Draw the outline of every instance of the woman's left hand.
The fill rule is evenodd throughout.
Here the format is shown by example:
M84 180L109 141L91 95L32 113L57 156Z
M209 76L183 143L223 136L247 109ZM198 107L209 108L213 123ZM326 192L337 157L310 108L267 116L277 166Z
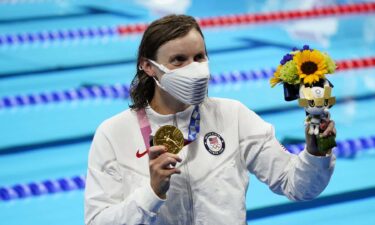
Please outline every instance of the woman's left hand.
M313 155L318 156L325 156L326 154L330 154L332 149L329 150L325 153L320 153L318 147L317 143L317 139L315 135L312 135L308 134L308 127L307 125L305 131L306 143L306 147L308 152ZM336 133L335 122L332 120L330 120L330 114L328 114L328 117L321 122L320 129L323 131L319 133L320 137L324 138L332 136L336 137Z
M335 123L333 120L326 119L328 120L326 120L322 123L321 128L323 131L324 132L320 134L320 138L321 137L336 136L336 132Z

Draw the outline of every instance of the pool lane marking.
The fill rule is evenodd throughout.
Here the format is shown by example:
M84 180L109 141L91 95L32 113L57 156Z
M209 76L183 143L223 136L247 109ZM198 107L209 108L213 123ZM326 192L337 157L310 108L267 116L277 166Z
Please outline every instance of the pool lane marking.
M82 135L73 137L65 138L61 138L52 140L36 142L27 144L24 144L6 147L0 148L0 156L3 155L15 154L33 151L37 150L41 150L45 149L72 145L85 143L89 143L93 140L94 134L92 133L90 134Z
M79 70L92 69L96 69L108 67L126 65L130 64L134 64L136 63L136 59L124 59L120 60L115 60L107 62L99 62L83 64L66 66L56 67L44 68L32 70L22 71L12 72L0 73L0 80L2 80L12 78L24 77L38 75L59 75L59 73Z
M82 11L78 12L74 12L61 14L49 15L40 15L25 17L21 17L5 19L0 19L0 25L12 25L16 23L26 23L46 21L50 22L53 20L58 20L82 18L86 18L89 16L112 15L129 19L136 19L141 17L130 13L111 10L94 6L89 6L80 5L74 7L77 8Z
M247 221L251 221L273 216L284 215L284 214L293 213L309 209L314 209L327 206L359 200L375 197L375 187L370 187L362 189L351 191L319 197L315 199L310 201L300 202L291 202L258 208L256 209L251 209L247 210ZM327 211L323 213L328 213Z

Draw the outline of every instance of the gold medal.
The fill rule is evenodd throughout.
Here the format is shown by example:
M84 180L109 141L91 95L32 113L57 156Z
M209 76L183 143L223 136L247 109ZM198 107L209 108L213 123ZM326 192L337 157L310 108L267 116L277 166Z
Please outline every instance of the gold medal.
M161 127L157 130L153 139L153 145L164 145L167 149L167 151L174 154L178 154L181 149L183 148L184 144L184 140L182 132L176 127L171 125L166 125Z

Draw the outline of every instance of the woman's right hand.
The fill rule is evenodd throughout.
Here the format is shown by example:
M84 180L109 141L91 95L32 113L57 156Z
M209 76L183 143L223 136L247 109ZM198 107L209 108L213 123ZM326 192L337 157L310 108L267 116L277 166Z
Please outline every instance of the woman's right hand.
M155 193L162 199L166 199L166 192L168 191L170 183L170 177L174 174L180 174L181 172L179 169L175 168L175 165L183 160L177 156L178 155L167 152L166 147L161 145L155 146L150 147L149 152L149 160L150 180L151 186Z

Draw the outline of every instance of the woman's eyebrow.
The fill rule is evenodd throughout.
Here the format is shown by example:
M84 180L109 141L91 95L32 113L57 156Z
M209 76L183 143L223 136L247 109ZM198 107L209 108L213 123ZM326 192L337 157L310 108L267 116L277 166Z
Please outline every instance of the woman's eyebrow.
M177 57L186 57L186 55L181 53L177 53L177 54L172 55L168 58L171 59L173 59Z
M178 57L187 57L187 55L183 53L178 53L174 54L169 57L170 59ZM206 55L206 51L203 50L199 52L198 51L195 55L194 53L194 56L199 55L201 54Z
M206 57L207 53L205 50L203 50L195 54L195 56L199 55L202 54L200 55L205 55Z

